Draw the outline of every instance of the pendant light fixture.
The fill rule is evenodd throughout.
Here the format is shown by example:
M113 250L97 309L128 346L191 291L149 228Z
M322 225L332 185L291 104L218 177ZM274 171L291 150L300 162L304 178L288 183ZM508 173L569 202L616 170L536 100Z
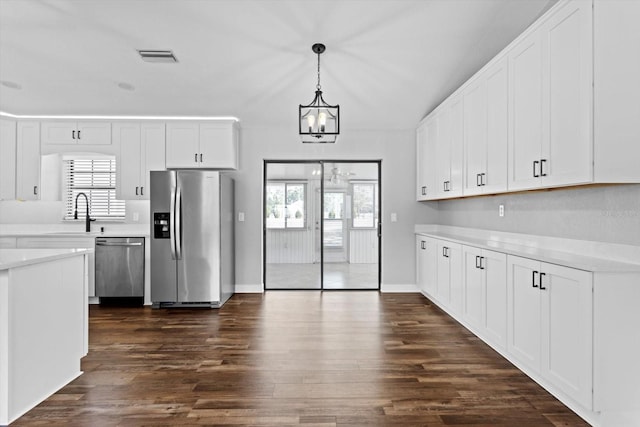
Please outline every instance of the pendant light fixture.
M315 97L309 105L299 105L299 133L303 143L335 143L336 139L339 134L339 105L330 105L324 101L321 88L320 79L320 56L326 49L325 44L317 43L312 46L313 52L317 54L317 74L318 78L316 88Z

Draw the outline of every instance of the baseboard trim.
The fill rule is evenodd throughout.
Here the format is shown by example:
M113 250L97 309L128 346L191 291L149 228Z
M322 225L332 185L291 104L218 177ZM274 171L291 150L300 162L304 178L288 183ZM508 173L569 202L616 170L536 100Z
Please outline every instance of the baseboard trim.
M381 293L418 293L420 292L415 284L384 284L384 282L381 286Z
M235 293L263 293L264 289L262 284L236 284L235 287Z

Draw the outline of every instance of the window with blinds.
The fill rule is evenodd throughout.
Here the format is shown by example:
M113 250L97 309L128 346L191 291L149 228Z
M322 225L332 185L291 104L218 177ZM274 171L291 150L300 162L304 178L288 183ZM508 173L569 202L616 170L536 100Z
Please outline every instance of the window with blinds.
M125 219L125 201L116 199L116 160L108 158L95 159L79 158L64 159L64 172L66 201L65 220L74 220L75 201L79 193L85 193L89 202L89 213L91 218L100 219ZM80 196L78 200L78 219L83 219L86 214L86 203L84 197Z

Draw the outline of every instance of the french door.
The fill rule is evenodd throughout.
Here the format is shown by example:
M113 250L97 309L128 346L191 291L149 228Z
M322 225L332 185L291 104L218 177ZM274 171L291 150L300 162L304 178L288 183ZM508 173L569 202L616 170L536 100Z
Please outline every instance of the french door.
M380 161L264 161L263 224L263 276L266 290L285 289L334 290L373 289L378 290L380 286L380 245L381 241L380 206Z

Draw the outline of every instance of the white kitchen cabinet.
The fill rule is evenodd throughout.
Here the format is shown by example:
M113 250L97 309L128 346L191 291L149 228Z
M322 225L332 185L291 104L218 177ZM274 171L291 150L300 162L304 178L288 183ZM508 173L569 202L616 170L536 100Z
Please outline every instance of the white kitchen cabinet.
M455 197L462 195L463 125L463 102L462 98L455 98L448 101L434 117L438 124L437 126L438 130L435 140L435 168L436 172L435 185L435 196L439 199Z
M435 148L438 132L438 121L431 117L419 126L416 134L417 174L417 201L429 200L436 197L436 163Z
M16 247L16 238L14 237L0 237L0 249L15 249Z
M592 409L593 350L592 346L593 332L593 282L592 273L584 271L509 255L507 259L508 307L508 332L507 347L510 355L588 409Z
M95 249L95 237L67 237L45 236L37 237L19 237L15 240L17 249L60 248L84 248ZM95 254L92 252L87 254L88 266L88 296L91 297L95 296Z
M462 317L475 331L489 343L499 348L504 348L506 344L507 314L506 254L466 246L462 246L462 276L464 300L463 302Z
M17 126L16 175L16 198L22 200L38 200L40 196L40 123L32 121L18 121Z
M434 297L437 285L437 245L436 240L426 237L417 235L416 238L416 252L417 282L420 291L427 295Z
M166 137L166 168L198 168L221 169L238 169L238 143L239 135L237 122L230 120L229 121L193 122L167 122Z
M120 122L113 124L113 134L114 142L120 146L120 155L117 170L117 198L123 200L149 199L149 181L150 177L149 170L165 170L165 124L161 122L138 123L134 122Z
M16 140L17 126L15 121L0 118L0 200L11 200L15 199L16 193Z
M42 127L42 144L64 144L105 145L111 144L111 123L98 121L66 121L43 121L41 125Z
M588 183L593 181L593 140L591 131L593 98L592 93L593 78L592 73L592 7L590 3L581 1L569 1L561 4L538 28L516 44L509 54L509 66L511 97L511 128L509 142L509 190L520 190L534 188Z
M486 193L495 193L507 190L507 156L508 134L508 84L507 59L503 58L484 71L464 90L464 180L463 191L464 195L474 195Z
M461 245L456 243L438 240L436 252L437 254L437 286L436 293L438 301L454 313L460 313L462 309L463 295L461 252Z

